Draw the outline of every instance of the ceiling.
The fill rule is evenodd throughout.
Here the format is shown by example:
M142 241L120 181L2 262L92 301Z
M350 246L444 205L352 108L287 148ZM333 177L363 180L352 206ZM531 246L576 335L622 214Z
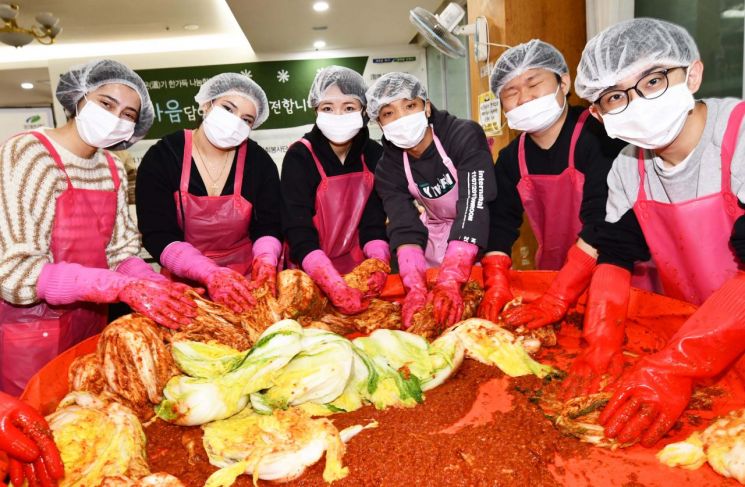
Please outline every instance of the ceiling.
M408 44L417 32L408 20L408 11L417 5L429 10L437 10L443 0L327 0L331 7L325 12L315 12L312 7L314 0L226 0L242 30L257 54L304 51L313 51L313 41L325 40L327 49L367 48L378 46ZM315 30L312 28L326 26L326 30Z
M18 49L0 44L0 107L49 105L51 101L47 65L48 60L60 58L98 58L106 55L169 51L212 48L243 48L259 57L288 53L313 52L313 41L324 40L327 44L325 49L349 49L408 44L417 33L408 20L408 11L416 6L438 11L443 0L327 0L331 7L325 13L312 10L313 0L1 0L0 3L15 3L20 6L19 25L25 27L33 26L35 14L48 11L59 17L63 30L53 46L45 46L35 42ZM20 83L24 81L35 82L34 90L21 90ZM184 25L197 24L198 30L185 30ZM317 26L326 26L326 30L314 31Z

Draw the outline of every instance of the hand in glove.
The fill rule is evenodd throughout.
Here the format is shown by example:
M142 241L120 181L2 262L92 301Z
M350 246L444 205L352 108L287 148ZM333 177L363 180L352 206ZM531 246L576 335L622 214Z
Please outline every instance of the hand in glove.
M565 316L568 309L579 297L589 284L597 260L575 245L569 251L566 262L552 283L546 293L533 302L512 308L503 313L503 318L506 325L512 327L525 326L529 329L539 328L559 321Z
M426 274L427 265L423 250L417 245L406 245L398 247L397 252L397 257L400 276L402 280L406 294L402 308L402 320L404 328L408 328L412 325L412 321L414 314L424 308L427 299Z
M282 244L277 238L269 236L265 236L257 239L253 246L252 253L253 251L252 275L253 287L258 288L265 284L268 286L272 295L276 297L276 280L278 263L282 248Z
M745 274L740 272L709 297L704 303L684 324L663 349L642 359L614 388L615 394L600 416L600 421L605 427L605 435L625 443L639 439L643 446L651 447L670 429L685 409L690 399L694 381L716 377L735 362L745 351Z
M478 310L478 317L494 322L497 322L504 306L513 299L513 295L510 289L509 282L509 269L511 266L511 258L504 254L493 254L483 257L481 260L486 290Z
M622 351L625 335L625 323L627 314L631 282L631 274L628 270L609 264L600 264L596 269L591 282L583 329L583 337L588 346L575 360L570 370L565 389L565 398L569 398L598 392L603 375L609 374L612 379L618 378L622 371L624 363Z
M56 481L64 476L64 467L50 429L44 418L30 406L7 394L0 392L0 451L4 452L9 456L12 485L24 486L24 477L28 480L28 485L38 485L47 486L56 485Z
M85 267L78 264L61 262L45 265L37 282L37 296L53 305L69 304L80 301L99 303L111 303L121 301L129 305L136 311L164 326L177 329L180 325L188 324L196 314L196 305L193 300L185 296L181 287L168 282L132 278L110 270Z
M368 307L369 303L364 299L363 294L360 290L348 286L344 280L335 268L330 260L322 250L315 250L307 255L303 260L302 265L303 269L324 292L329 298L334 306L340 311L345 314L355 314L364 310Z
M249 310L255 303L249 281L241 274L229 268L219 266L211 259L187 242L172 242L162 252L160 258L161 264L175 275L199 282L206 286L210 299L227 306L237 313Z
M461 294L461 289L468 279L479 248L474 244L458 241L451 241L448 245L444 258L437 277L436 283L430 298L433 304L435 321L441 328L446 328L460 320L463 312L463 302Z

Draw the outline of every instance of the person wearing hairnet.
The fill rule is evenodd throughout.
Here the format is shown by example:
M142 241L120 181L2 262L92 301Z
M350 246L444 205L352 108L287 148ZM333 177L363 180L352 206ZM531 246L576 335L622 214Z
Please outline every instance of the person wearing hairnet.
M603 122L609 135L630 143L619 155L610 170L606 222L597 238L598 264L591 281L583 334L588 346L572 365L568 391L573 394L596 390L599 377L604 373L617 374L624 363L621 354L629 295L631 264L653 256L666 295L701 305L661 350L641 358L613 387L614 395L600 416L606 435L624 443L640 439L643 446L651 446L669 430L687 406L695 382L716 377L734 363L745 350L745 275L738 268L745 255L745 222L742 206L745 201L745 146L741 124L745 109L741 100L709 98L696 101L693 96L702 83L703 67L695 41L684 28L659 19L639 18L613 25L590 40L582 53L575 85L578 95L591 102L591 114Z
M205 286L211 299L226 305L236 312L248 311L255 303L251 290L265 283L274 294L276 283L276 271L281 250L281 233L278 171L274 162L262 147L249 138L251 130L259 127L268 117L269 107L267 98L262 88L248 77L237 73L222 73L211 78L202 85L195 98L203 114L203 121L196 130L182 130L166 136L149 149L144 157L137 174L136 199L138 222L145 248L159 261L166 272Z
M500 101L510 128L523 133L500 151L494 168L497 184L497 197L490 207L490 234L487 254L482 258L486 292L479 308L480 317L496 322L504 306L513 299L509 284L510 257L525 213L538 241L537 269L561 271L546 293L533 302L511 308L502 316L507 326L535 328L559 321L589 284L597 255L594 244L598 227L604 221L607 192L606 178L613 160L624 145L607 138L601 124L582 106L569 106L570 75L568 67L562 54L553 45L534 39L505 51L496 62L490 78L491 89Z
M414 314L425 306L428 301L432 303L436 323L443 328L461 319L463 308L461 292L479 252L487 247L489 228L489 206L496 194L492 157L482 128L473 121L460 119L434 107L420 81L412 75L394 72L381 76L367 91L368 115L382 127L384 154L376 170L376 189L381 197L389 220L388 231L391 247L396 250L400 274L407 292L402 311L404 326L409 327ZM440 266L434 289L428 294L425 279L425 268ZM423 206L424 211L420 214L414 202Z
M376 258L389 264L390 257L385 229L385 215L379 196L373 191L375 166L382 153L382 147L370 139L363 111L366 105L365 91L366 86L361 75L347 67L329 66L319 71L312 84L308 98L309 105L316 111L316 121L311 131L290 147L283 161L281 184L282 196L282 223L289 247L291 260L298 263L328 295L333 304L343 312L353 314L366 308L368 298L379 294L385 282L386 275L380 271L371 277L370 290L366 295L346 284L340 275L349 272L366 258Z
M114 149L126 148L142 138L153 123L153 108L144 83L131 69L115 61L101 60L73 68L60 77L55 94L70 119L61 127L28 132L12 137L0 147L3 198L0 202L0 266L2 273L0 312L0 389L13 394L18 394L32 375L60 352L101 331L108 321L105 303L124 302L137 311L168 327L177 328L195 315L195 302L183 296L186 286L168 281L137 256L141 248L139 234L130 217L127 202L127 181L123 163L103 148Z

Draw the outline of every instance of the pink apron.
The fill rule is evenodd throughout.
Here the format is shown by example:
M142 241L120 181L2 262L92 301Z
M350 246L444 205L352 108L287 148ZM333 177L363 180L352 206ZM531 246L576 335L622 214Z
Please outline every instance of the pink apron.
M329 258L338 272L345 275L365 259L360 245L358 228L365 206L374 185L374 176L368 169L362 154L362 171L358 172L329 177L326 174L310 143L306 138L298 140L309 150L321 178L321 182L316 190L315 211L313 223L318 232L320 248Z
M745 103L739 103L732 112L722 141L721 152L721 190L717 193L677 203L666 203L648 200L644 187L645 175L645 164L643 150L639 148L638 161L640 182L637 200L633 208L659 272L664 290L666 295L699 305L738 271L738 262L729 242L735 220L745 213L738 205L738 200L731 190L731 163L742 119L745 114Z
M568 158L568 168L558 175L529 175L527 167L525 149L526 133L521 134L519 142L518 159L521 178L517 187L525 211L538 243L536 258L536 268L543 270L559 270L563 265L569 250L576 242L582 226L579 215L583 195L584 175L575 168L575 151L576 145L590 111L585 109L579 117L572 134Z
M433 199L426 198L421 195L418 187L414 181L411 172L410 164L407 152L403 151L404 168L408 184L408 189L413 198L421 204L425 210L420 216L422 222L428 230L428 240L425 252L425 257L429 267L437 267L441 264L445 254L452 225L457 215L458 187L458 179L457 172L451 160L443 148L439 139L432 130L435 146L445 166L454 180L454 186L441 197Z
M100 332L107 323L107 305L82 303L61 307L53 307L44 303L28 306L16 306L3 301L0 305L0 389L11 394L19 394L30 377L58 354L85 339ZM104 151L115 187L114 191L80 189L74 188L59 154L46 136L38 132L30 132L43 144L67 180L67 188L56 200L54 221L51 234L51 252L54 262L77 263L87 267L108 268L106 249L112 237L117 209L117 197L120 181L115 164L110 154Z
M178 222L184 233L184 240L192 245L220 266L228 267L244 275L249 275L252 264L252 243L249 236L249 229L252 212L252 204L241 195L247 149L247 140L239 147L232 195L216 196L196 196L188 193L192 161L192 130L184 130L185 141L180 184L180 191L173 193L176 204Z

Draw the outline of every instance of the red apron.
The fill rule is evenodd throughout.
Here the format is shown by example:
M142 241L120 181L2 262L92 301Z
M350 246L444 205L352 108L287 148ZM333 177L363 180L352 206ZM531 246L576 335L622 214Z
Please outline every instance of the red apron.
M350 272L365 259L360 245L358 228L365 206L374 185L374 177L367 167L364 157L361 153L362 171L330 177L327 176L309 141L303 138L299 140L310 152L321 178L321 182L316 190L315 211L313 223L318 232L320 249L329 257L337 271L342 274Z
M0 306L0 389L11 394L19 394L30 377L58 354L85 339L100 332L107 323L107 305L82 303L61 307L52 307L43 302L33 306L16 306L3 301ZM115 187L114 191L80 189L74 188L59 154L46 136L38 132L30 132L43 144L67 180L67 188L56 200L54 221L51 234L51 253L54 262L77 263L87 267L108 268L106 249L112 237L117 209L117 197L120 181L115 164L110 154L104 150Z
M666 203L648 200L644 187L645 175L645 164L643 150L639 148L638 161L640 180L638 196L633 208L659 272L664 290L666 295L699 305L738 271L738 262L729 242L735 220L745 213L738 205L737 196L731 192L731 162L737 142L739 130L745 111L745 103L739 103L732 112L721 144L721 190L717 193L677 203Z
M454 186L441 197L433 199L425 198L420 194L419 189L413 179L407 152L403 151L404 168L408 184L408 189L413 198L421 204L425 210L420 216L422 222L428 230L428 239L425 256L429 267L438 267L442 262L447 248L451 227L457 215L458 187L458 177L457 172L451 160L443 148L439 139L432 128L433 137L436 148L445 166L454 180Z
M525 149L526 133L521 134L519 142L518 159L521 178L517 187L525 211L538 243L536 258L537 269L546 270L559 270L563 265L569 250L576 242L582 226L579 215L583 195L584 175L575 168L575 147L589 113L586 109L580 116L576 124L572 135L568 158L568 168L558 175L529 175L527 167Z
M195 196L188 192L192 162L192 130L184 130L185 141L180 184L180 190L173 193L176 204L178 224L184 232L184 240L192 245L220 266L228 267L244 275L249 275L252 264L252 243L249 236L249 229L252 212L252 204L241 195L247 149L247 140L239 147L232 195L216 196Z

